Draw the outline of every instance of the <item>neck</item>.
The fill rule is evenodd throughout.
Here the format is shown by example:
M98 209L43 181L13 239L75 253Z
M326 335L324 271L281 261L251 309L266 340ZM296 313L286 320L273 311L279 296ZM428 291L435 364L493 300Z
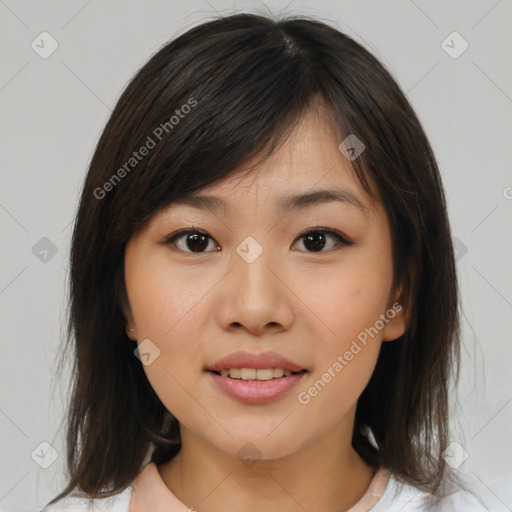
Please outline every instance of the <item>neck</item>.
M216 449L182 427L182 448L176 457L158 468L163 481L178 499L189 507L210 512L220 512L228 509L249 512L259 512L263 509L272 512L302 512L306 510L321 510L325 512L336 512L347 510L360 500L368 488L376 471L365 463L349 443L339 446L340 432L336 429L312 443L285 457L271 460L260 459L247 467L237 458Z

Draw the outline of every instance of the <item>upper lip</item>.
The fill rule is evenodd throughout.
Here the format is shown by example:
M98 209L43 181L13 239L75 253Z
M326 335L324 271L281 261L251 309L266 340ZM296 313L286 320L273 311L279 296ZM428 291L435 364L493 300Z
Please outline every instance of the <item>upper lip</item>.
M209 370L219 372L224 369L239 368L252 368L256 369L279 368L293 372L298 372L305 369L304 368L288 360L279 354L274 352L251 353L244 351L240 351L228 355L222 358L212 365L207 368Z

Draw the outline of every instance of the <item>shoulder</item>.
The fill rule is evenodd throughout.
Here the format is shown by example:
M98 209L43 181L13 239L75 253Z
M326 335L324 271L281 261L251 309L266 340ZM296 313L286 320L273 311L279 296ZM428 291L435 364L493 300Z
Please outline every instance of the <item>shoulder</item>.
M395 512L399 510L403 512L487 512L490 510L478 496L468 491L461 489L454 490L451 494L444 496L437 504L433 504L432 497L429 493L419 490L413 486L399 482L393 475L391 475L385 492L379 501L370 512Z
M449 504L451 505L454 512L482 512L490 510L483 501L483 500L476 495L468 491L459 490L455 493L447 498Z
M129 486L122 492L114 496L106 498L89 499L81 497L68 496L53 505L48 505L39 512L95 512L99 510L103 512L129 512L129 504L132 492L132 486Z

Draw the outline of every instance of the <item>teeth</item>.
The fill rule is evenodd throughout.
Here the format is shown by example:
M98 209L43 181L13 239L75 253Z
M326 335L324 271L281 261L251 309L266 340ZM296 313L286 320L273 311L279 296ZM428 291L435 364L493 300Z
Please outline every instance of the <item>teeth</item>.
M233 373L232 374L230 373L233 377L234 378L238 379L241 378L241 370L239 369L233 369Z
M264 381L285 376L285 377L290 376L293 372L279 368L256 369L252 368L232 368L228 370L224 369L220 371L221 376L235 379L250 380L257 380Z
M257 370L252 368L242 368L238 371L240 371L240 378L243 380L249 380L256 379L257 374Z

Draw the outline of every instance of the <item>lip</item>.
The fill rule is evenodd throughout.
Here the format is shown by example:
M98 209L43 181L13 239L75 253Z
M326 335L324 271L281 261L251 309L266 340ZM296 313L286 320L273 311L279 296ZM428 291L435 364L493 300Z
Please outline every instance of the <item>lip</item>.
M276 352L272 352L252 353L244 351L238 351L222 358L212 365L208 366L207 370L219 372L224 369L239 368L253 368L257 369L274 368L279 368L293 372L298 372L306 369L297 364L288 360Z
M239 401L249 404L266 404L277 400L287 393L298 384L307 373L307 371L293 374L287 377L283 377L266 381L234 379L228 377L224 377L212 371L207 371L208 375L219 389L231 397Z
M224 393L236 400L249 404L263 404L276 401L298 385L308 371L304 368L275 352L252 353L244 351L239 351L222 358L206 369L209 376L217 387ZM280 368L294 373L290 376L264 381L236 379L221 376L218 372L232 368L251 368L255 369Z

